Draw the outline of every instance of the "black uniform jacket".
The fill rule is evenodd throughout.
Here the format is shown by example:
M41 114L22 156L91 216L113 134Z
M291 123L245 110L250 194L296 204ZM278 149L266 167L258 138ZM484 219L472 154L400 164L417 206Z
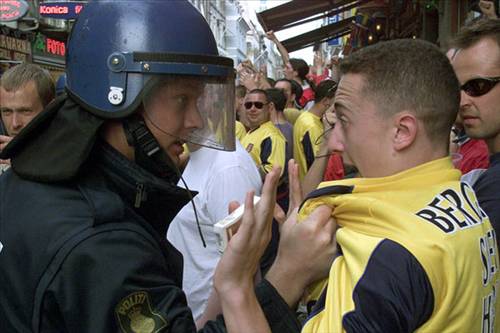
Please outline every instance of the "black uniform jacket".
M0 253L0 332L195 332L195 325L181 288L182 274L182 255L164 239L168 223L189 200L188 192L158 178L128 160L104 142L85 140L87 152L79 154L86 157L71 177L58 177L58 165L53 165L55 171L50 171L45 160L39 164L40 171L34 166L27 166L21 157L13 160L13 168L0 177L0 241L3 246ZM271 285L264 280L257 288L256 292L273 331L282 332L298 331L299 327L290 310ZM71 131L71 112L82 112L69 100L60 102L49 111L53 116L35 122L34 129L39 129L42 123L47 127L63 118L70 121L67 130ZM220 316L217 321L210 322L201 330L205 332L225 332L223 320ZM29 150L12 146L3 157L15 157L15 153ZM16 145L29 144L29 136L24 135ZM76 165L76 159L70 156L63 164ZM62 142L60 151L55 150L52 154L68 152ZM34 156L30 159L35 165L42 156ZM49 153L48 147L37 149L41 153ZM63 116L59 108L66 109Z

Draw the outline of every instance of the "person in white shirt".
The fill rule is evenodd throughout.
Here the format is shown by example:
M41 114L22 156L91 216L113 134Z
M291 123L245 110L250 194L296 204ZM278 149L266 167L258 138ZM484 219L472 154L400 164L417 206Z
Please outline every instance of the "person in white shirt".
M213 230L213 225L228 215L228 205L230 201L236 200L243 204L247 191L255 190L255 195L260 195L262 184L261 178L253 159L236 139L236 150L232 152L220 151L198 146L189 145L190 159L182 176L190 190L200 192L193 198L202 233L206 243L206 248L204 248L198 229L192 203L185 205L172 222L167 233L167 238L184 256L183 287L189 306L192 310L194 319L198 321L204 312L211 292L214 270L221 256L216 246L216 236ZM185 188L181 180L178 185Z

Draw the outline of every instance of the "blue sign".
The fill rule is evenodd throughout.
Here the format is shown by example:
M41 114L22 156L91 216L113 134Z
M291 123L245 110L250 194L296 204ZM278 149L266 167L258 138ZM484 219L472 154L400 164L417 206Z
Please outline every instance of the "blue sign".
M72 19L76 19L78 15L83 8L86 2L54 2L52 3L46 2L40 3L39 12L40 16L48 18L63 19L68 20Z
M327 42L329 46L339 46L340 44L340 38L335 38L328 40L328 42ZM336 15L328 17L328 25L336 23L339 21L339 15Z

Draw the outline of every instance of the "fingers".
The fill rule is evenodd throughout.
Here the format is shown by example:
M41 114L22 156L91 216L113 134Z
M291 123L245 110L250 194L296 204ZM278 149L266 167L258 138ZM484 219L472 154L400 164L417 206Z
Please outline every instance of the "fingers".
M281 172L281 168L275 166L266 176L264 182L262 190L262 194L261 201L265 201L267 206L267 201L272 201L274 205L276 195L276 191L279 179Z
M240 235L240 237L244 237L245 241L249 240L252 234L252 228L254 228L255 221L254 212L254 205L253 203L254 191L251 191L246 194L244 206L244 211L239 229L238 235ZM230 206L232 202L231 201Z
M307 218L304 222L317 224L319 228L320 227L321 227L328 223L332 220L335 224L336 226L336 223L331 217L333 210L332 208L325 205L321 205L314 209L313 211Z
M274 216L274 218L280 225L285 222L286 218L286 216L282 208L277 204L275 204L273 216Z
M290 159L288 163L289 185L289 213L294 209L300 206L303 199L301 186L299 178L298 165L294 159Z
M0 135L0 151L3 150L12 139L12 137L3 135Z
M228 213L230 214L240 206L240 203L237 201L231 201L230 203L229 201L228 208Z

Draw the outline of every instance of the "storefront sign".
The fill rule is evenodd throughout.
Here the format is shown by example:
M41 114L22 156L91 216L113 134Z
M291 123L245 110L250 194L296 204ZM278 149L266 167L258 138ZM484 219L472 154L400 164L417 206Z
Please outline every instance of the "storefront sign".
M33 44L33 52L37 54L42 54L55 56L60 57L65 57L66 51L66 46L64 42L52 39L47 37L40 33L38 33L35 40Z
M31 54L31 46L29 41L15 38L10 36L0 35L0 48L19 52L27 54Z
M31 45L29 41L15 38L10 36L0 35L0 58L3 59L23 62L31 59Z
M61 19L65 19L67 20L72 19L76 19L78 15L83 8L86 2L57 2L51 3L45 2L40 4L39 9L39 14L44 17L50 18Z
M4 22L15 21L23 17L29 11L29 6L27 2L23 0L0 0L0 22Z

